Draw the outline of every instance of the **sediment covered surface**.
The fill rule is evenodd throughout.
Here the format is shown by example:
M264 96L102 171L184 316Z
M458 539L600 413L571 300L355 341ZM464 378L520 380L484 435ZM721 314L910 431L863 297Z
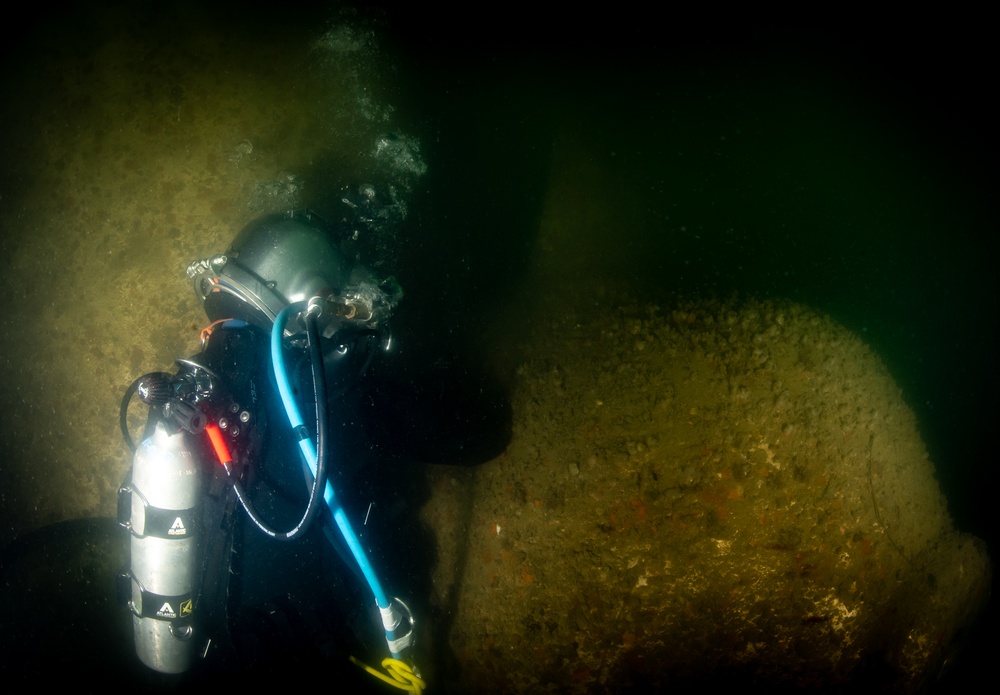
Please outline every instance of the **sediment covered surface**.
M616 691L715 682L840 689L858 684L893 691L915 691L933 680L947 659L952 642L987 599L991 568L982 542L954 530L913 416L891 376L864 342L831 320L800 305L777 301L678 302L673 306L646 305L610 292L590 308L543 315L524 336L513 367L513 440L504 455L473 471L440 468L424 518L437 531L442 551L434 581L450 649L459 669L458 692L489 682L508 692Z

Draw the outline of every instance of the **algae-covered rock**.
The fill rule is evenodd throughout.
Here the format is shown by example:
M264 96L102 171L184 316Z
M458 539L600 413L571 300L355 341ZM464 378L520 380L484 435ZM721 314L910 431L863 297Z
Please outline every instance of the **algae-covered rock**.
M456 691L487 684L506 692L622 691L721 682L812 688L856 686L905 692L917 690L939 672L954 637L986 602L991 568L982 542L955 531L911 411L884 365L862 341L835 322L800 305L768 301L699 302L660 308L607 297L600 312L549 313L523 340L513 381L513 436L505 454L471 473L442 471L423 518L440 533L441 555L435 578L438 603L449 617L449 644L460 670Z

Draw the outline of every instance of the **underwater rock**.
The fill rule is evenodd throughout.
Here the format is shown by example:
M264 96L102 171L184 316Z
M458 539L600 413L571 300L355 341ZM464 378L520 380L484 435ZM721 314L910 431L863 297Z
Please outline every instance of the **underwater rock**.
M885 367L862 341L832 320L796 304L760 301L688 303L666 309L618 300L616 313L546 313L544 329L528 334L512 388L513 438L505 454L471 472L440 471L423 518L438 534L440 555L434 583L455 670L456 693L486 682L505 692L612 692L727 683L811 689L853 687L912 692L933 681L948 658L953 640L986 604L992 570L982 541L954 530L913 415Z

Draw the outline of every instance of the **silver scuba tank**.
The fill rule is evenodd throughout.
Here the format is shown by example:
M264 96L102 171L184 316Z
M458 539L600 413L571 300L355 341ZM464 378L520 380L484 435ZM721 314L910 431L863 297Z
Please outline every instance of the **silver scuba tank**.
M129 604L133 617L135 649L138 656L148 667L164 673L182 673L190 667L193 651L192 626L197 555L195 509L201 486L201 473L196 458L188 448L185 432L170 433L162 422L158 422L152 435L141 442L134 455L131 483L127 487L131 493L131 513L129 521L131 558L130 563L131 597Z

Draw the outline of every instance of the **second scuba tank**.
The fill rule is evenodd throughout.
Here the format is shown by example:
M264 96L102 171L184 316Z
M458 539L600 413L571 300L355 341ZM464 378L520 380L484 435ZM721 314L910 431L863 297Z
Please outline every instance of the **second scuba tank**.
M130 560L131 597L129 603L133 616L135 648L139 657L147 666L164 673L182 673L190 667L193 651L192 626L195 578L197 565L197 544L194 527L196 503L201 490L201 473L195 456L190 452L183 432L170 433L162 422L158 422L152 435L143 440L135 453L130 483L122 491L131 493L130 517L127 525L131 531Z

